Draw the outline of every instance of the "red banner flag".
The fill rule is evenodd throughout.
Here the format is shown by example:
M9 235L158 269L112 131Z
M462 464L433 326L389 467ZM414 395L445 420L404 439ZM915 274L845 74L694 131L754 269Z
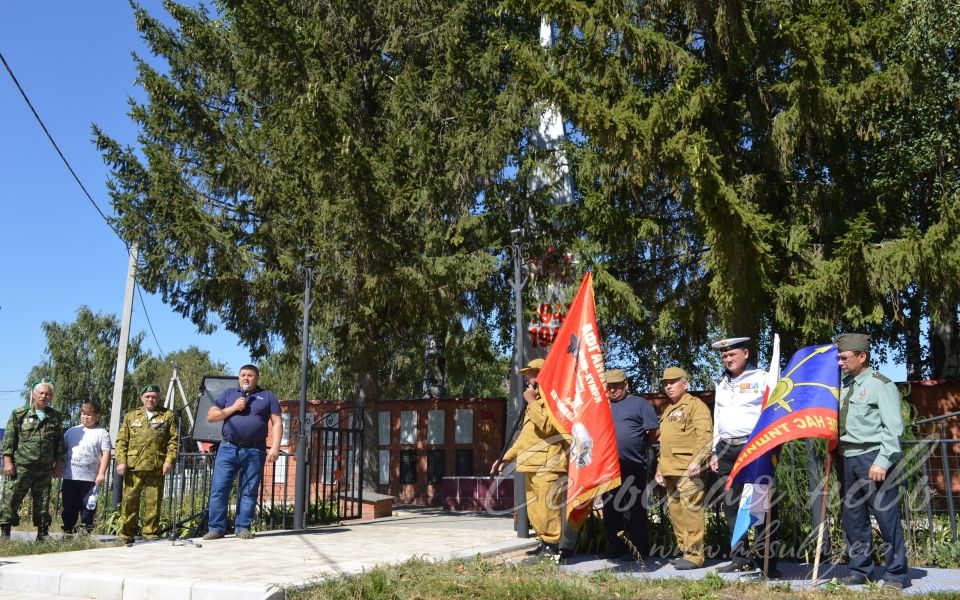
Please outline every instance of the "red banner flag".
M588 272L584 277L579 290L557 335L553 345L537 378L540 394L549 410L551 419L560 431L571 438L567 513L570 523L577 528L585 520L595 497L620 485L621 479L614 423L604 383L605 370L596 319L592 279L592 273Z

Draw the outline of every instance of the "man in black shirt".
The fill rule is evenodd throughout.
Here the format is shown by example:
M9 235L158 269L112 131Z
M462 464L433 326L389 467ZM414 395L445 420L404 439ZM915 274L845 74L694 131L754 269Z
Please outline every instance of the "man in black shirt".
M628 392L628 384L624 371L619 369L606 370L606 384L615 426L621 473L621 486L603 495L603 514L608 543L606 558L619 558L628 555L627 546L619 533L624 532L640 556L648 556L649 548L647 508L644 501L644 494L648 481L647 450L656 439L659 426L658 416L649 401L642 397Z

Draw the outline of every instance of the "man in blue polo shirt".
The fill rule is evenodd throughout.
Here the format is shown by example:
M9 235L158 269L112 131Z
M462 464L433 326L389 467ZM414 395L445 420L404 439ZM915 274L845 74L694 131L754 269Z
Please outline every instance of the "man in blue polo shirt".
M249 529L254 517L265 461L274 462L278 459L282 433L281 410L278 400L272 392L258 387L259 371L255 365L244 365L238 373L239 388L225 390L209 410L207 416L208 423L223 421L222 434L223 439L217 452L211 486L209 509L209 530L203 539L212 540L224 537L226 529L227 508L234 479L239 477L239 494L235 526L237 539L249 539L255 536ZM271 441L267 447L268 422Z

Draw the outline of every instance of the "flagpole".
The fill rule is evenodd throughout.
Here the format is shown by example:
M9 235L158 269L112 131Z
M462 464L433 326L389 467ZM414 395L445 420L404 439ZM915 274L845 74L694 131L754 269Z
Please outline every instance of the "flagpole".
M767 576L769 569L769 563L771 547L770 541L771 531L772 505L775 493L775 484L771 483L770 487L767 493L767 506L765 518L764 539L763 575Z
M832 453L828 449L825 459L825 469L823 499L821 503L820 517L818 526L816 552L814 563L814 568L812 578L812 582L815 586L819 579L819 567L823 543L824 531L826 523L826 510L829 497L829 484L832 459Z
M497 462L502 461L507 452L512 445L514 436L519 429L526 413L526 408L525 404L517 411L517 416L504 439L504 444L498 457ZM496 476L491 474L491 478Z

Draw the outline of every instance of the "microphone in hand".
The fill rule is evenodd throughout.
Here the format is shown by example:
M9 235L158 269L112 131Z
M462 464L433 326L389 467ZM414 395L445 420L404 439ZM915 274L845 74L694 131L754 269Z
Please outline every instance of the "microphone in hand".
M236 400L236 404L239 405L238 408L239 411L243 411L246 407L247 402L249 393L248 386L245 385L241 387L242 396Z

